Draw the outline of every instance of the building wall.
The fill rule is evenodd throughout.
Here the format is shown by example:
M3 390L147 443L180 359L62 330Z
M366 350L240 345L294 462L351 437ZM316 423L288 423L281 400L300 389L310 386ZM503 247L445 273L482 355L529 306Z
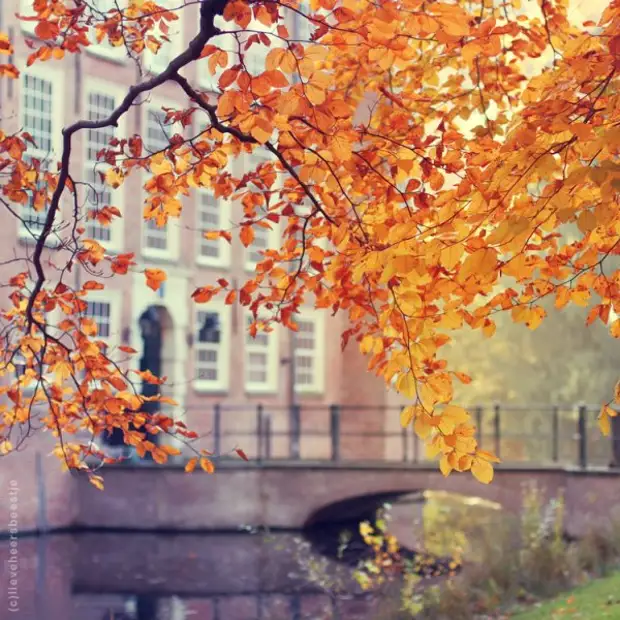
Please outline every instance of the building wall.
M278 326L272 336L277 342L273 359L273 380L267 389L250 389L245 379L247 352L244 309L238 305L226 308L226 321L230 331L228 341L221 351L224 362L221 370L226 379L220 387L210 387L196 380L196 313L213 306L196 306L190 296L196 287L211 284L223 276L233 285L240 285L253 274L246 265L246 251L235 237L229 251L229 260L218 266L207 266L200 260L197 203L196 193L183 200L182 216L168 225L178 238L170 256L155 256L144 247L143 195L144 178L134 172L113 195L111 203L120 208L123 216L113 229L115 252L134 252L137 265L131 274L109 278L104 266L99 276L86 273L83 269L73 269L73 284L77 287L87 279L101 279L106 289L89 294L89 299L111 303L110 339L114 345L127 344L140 352L142 347L137 318L152 304L164 308L167 319L164 353L164 374L168 376L166 392L179 403L174 415L180 416L210 444L215 404L234 409L223 412L222 423L228 442L222 449L243 445L250 456L258 447L245 434L256 429L256 405L263 404L274 429L284 433L290 430L290 371L287 362L291 348L291 332ZM383 424L383 413L378 413L384 401L384 389L380 382L366 374L365 363L353 341L343 354L340 347L340 335L347 319L307 308L307 318L316 321L317 379L313 387L297 390L296 402L302 406L301 419L302 428L327 430L329 422L327 406L333 402L377 407L374 413L366 409L363 416L355 408L343 413L343 429L380 430ZM54 133L78 119L87 117L89 92L105 93L119 101L130 86L143 79L135 63L125 58L87 52L56 62L37 63L27 70L25 60L30 52L26 42L28 24L17 20L14 14L20 11L19 0L6 0L0 4L0 24L14 42L15 57L12 61L26 74L32 72L53 82L54 116ZM0 80L0 98L2 126L5 132L22 130L22 78L18 80ZM25 255L32 247L32 242L18 236L19 222L3 209L0 213L0 243L3 248L15 247L18 255ZM119 138L135 134L146 135L146 103L131 109L118 127ZM152 97L153 106L186 107L189 101L177 85L167 83L159 87ZM74 138L71 174L79 180L89 168L86 153L88 132L80 131ZM168 279L157 293L146 287L143 271L148 267L165 269ZM204 83L206 61L201 60L182 71L195 84ZM181 21L185 43L194 35L195 21L189 12L198 10L197 6L188 6L183 12L185 16ZM271 445L274 452L287 450L288 438L279 438ZM0 280L5 281L17 268L13 265L0 267ZM238 175L246 163L243 158L233 163L232 170ZM230 205L232 220L240 216L240 205ZM63 207L64 218L70 217L72 206L67 199ZM324 447L318 447L315 455L323 454ZM55 144L57 157L61 145ZM379 444L370 447L382 451Z

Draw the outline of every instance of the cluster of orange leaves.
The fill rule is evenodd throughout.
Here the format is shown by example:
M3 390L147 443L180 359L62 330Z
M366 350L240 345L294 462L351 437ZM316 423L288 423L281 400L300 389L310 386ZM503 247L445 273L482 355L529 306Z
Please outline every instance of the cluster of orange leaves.
M470 377L448 368L439 351L458 329L478 329L492 337L497 312L509 312L515 321L535 330L547 316L541 302L551 296L558 310L570 304L591 308L588 321L609 324L612 337L620 337L620 271L614 267L620 239L620 1L611 0L595 22L574 23L566 0L543 0L534 7L512 0L506 2L313 0L308 13L294 0L275 2L220 1L217 28L230 39L213 36L201 50L212 75L219 71L219 93L208 96L186 82L187 107L166 111L166 122L178 129L162 153L145 154L140 135L115 140L99 156L111 165L105 182L117 188L136 170L147 171L144 217L162 225L181 214L183 197L198 188L210 188L218 199L240 202L244 212L233 229L205 231L206 237L230 240L236 233L247 248L257 227L281 226L281 246L265 251L253 277L234 290L224 278L193 293L197 304L225 294L227 304L239 303L293 330L296 310L307 299L320 310L346 313L351 326L343 333L343 346L353 338L369 359L369 368L411 401L401 419L427 441L445 473L469 470L484 483L492 480L494 456L479 449L470 414L451 403L454 379L468 384ZM46 426L56 432L119 426L129 429L128 418L108 410L109 399L125 400L119 412L131 411L135 404L124 388L124 371L110 365L85 320L76 318L87 291L59 291L49 286L38 294L36 309L59 306L70 343L65 350L27 316L28 296L15 284L11 308L4 315L23 331L18 346L30 359L45 348L40 366L57 370ZM129 0L127 7L102 16L66 0L35 0L37 35L45 41L35 46L27 63L53 61L104 39L138 59L146 47L155 53L167 43L167 24L178 16L149 0ZM16 205L25 204L24 187L41 196L37 203L42 209L58 184L58 173L24 161L29 135L0 135L0 169L10 172L1 188L3 198ZM117 274L132 269L130 255L112 256L95 240L82 239L73 260L86 264L108 263ZM264 153L269 159L238 179L229 172L229 162L252 151ZM15 406L5 407L0 434L11 427L9 419L26 420L16 385L8 389ZM288 31L292 13L310 21L311 41L297 41ZM263 71L253 76L246 68L246 55L267 47ZM146 270L147 285L156 290L167 276L159 269ZM66 386L68 364L86 375L79 387ZM207 124L198 135L186 135L196 115ZM111 206L95 216L106 222L123 214ZM600 413L601 428L609 433L610 401ZM0 64L0 74L16 78L19 68ZM11 43L0 34L0 54L10 54ZM159 419L142 422L155 431L163 424ZM32 381L38 377L34 361L28 371ZM104 387L90 389L93 379Z

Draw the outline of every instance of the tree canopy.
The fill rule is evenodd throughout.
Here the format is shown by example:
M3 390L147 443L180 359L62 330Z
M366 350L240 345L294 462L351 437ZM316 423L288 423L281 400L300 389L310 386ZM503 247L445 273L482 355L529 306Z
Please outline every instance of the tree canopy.
M620 92L620 0L612 0L595 21L571 20L567 0L542 0L521 5L520 0L309 0L120 1L104 12L90 0L33 0L33 14L20 17L36 24L28 64L62 63L94 44L121 48L128 60L142 67L144 58L171 56L159 74L144 71L112 114L99 120L77 119L62 130L62 148L54 160L45 164L28 132L0 133L0 200L6 215L22 219L26 208L46 214L41 230L33 232L34 250L16 260L8 304L3 310L1 354L7 400L0 408L0 449L7 454L28 436L33 400L46 403L41 425L59 437L57 452L68 468L85 469L92 443L70 438L124 428L126 441L162 461L176 449L150 443L142 430L169 432L191 443L192 431L166 415L140 412L143 398L132 387L135 378L156 383L162 379L113 361L97 336L94 321L83 316L88 292L106 285L93 277L77 290L66 283L65 273L78 266L92 273L104 268L121 278L136 267L133 255L109 253L104 244L85 235L85 218L106 224L124 214L113 203L80 216L80 187L87 183L70 166L79 132L116 126L132 107L166 83L173 83L187 96L184 108L164 108L170 139L163 149L149 152L141 135L113 137L96 157L108 166L101 180L116 189L131 175L146 174L143 217L161 226L181 214L183 197L198 188L209 188L217 198L240 201L243 212L229 229L206 231L207 238L239 239L248 247L257 228L280 224L281 242L265 251L252 277L235 287L223 278L194 290L193 301L204 305L217 296L249 308L257 319L249 330L271 329L273 322L295 330L295 312L306 299L325 312L346 314L349 324L341 339L369 356L369 368L411 402L401 416L427 443L444 473L469 470L484 483L492 480L494 456L477 447L473 420L465 409L452 403L453 381L467 384L471 378L447 365L441 350L459 330L474 329L493 337L499 312L534 331L548 316L541 302L553 298L556 311L571 305L590 308L586 321L608 324L611 337L620 338L620 272L612 262L620 250ZM5 80L17 79L24 68L10 63L13 42L0 33L1 74ZM196 28L190 43L173 55L175 21L195 16ZM206 90L185 77L185 69L204 58L215 87ZM239 177L230 172L230 162L248 153L265 154L260 163ZM612 385L600 415L600 428L608 434L617 390ZM145 284L156 290L167 277L161 269L146 269ZM14 380L16 356L23 358L26 371ZM63 203L76 206L72 215L59 222ZM203 468L210 470L209 454L201 453ZM259 71L249 69L253 58L259 58Z

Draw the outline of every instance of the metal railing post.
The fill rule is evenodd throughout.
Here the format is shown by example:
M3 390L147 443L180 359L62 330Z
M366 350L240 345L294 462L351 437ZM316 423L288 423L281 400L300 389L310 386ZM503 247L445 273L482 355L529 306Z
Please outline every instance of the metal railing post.
M263 404L258 404L257 407L256 412L257 450L257 460L260 461L262 460L263 452L263 423L264 425Z
M221 451L221 408L219 404L215 404L214 407L213 434L214 434L213 451L215 455L220 455Z
M479 406L475 408L476 418L477 436L478 448L482 447L482 443L483 433L482 429L483 417L483 407Z
M290 457L293 459L299 459L300 457L301 423L301 413L299 405L292 405L290 411Z
M271 460L271 415L267 415L264 422L265 436L265 455L267 460Z
M501 434L500 411L500 405L495 403L494 408L494 444L495 454L499 459L501 450Z
M330 427L331 449L331 460L335 462L340 460L340 410L338 405L333 404L329 406L330 414Z
M557 405L553 407L552 414L552 461L557 464L559 460L559 408Z
M578 407L578 439L579 445L578 449L579 459L579 467L583 469L587 468L587 409L583 404Z

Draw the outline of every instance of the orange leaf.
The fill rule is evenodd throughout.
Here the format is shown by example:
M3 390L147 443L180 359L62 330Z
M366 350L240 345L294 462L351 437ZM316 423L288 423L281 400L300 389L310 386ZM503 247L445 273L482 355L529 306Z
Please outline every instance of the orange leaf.
M44 40L54 39L58 36L60 31L58 26L56 23L47 21L40 21L35 28L35 35L41 39Z
M199 287L192 293L192 297L196 303L206 303L215 295L215 290L211 287Z
M166 281L167 277L166 273L162 269L148 268L143 272L145 273L147 286L154 291L158 290L163 282Z
M83 285L83 289L86 290L99 290L104 289L104 285L101 283L94 281L86 281Z
M251 225L241 226L240 235L240 239L246 249L253 241L255 236L254 230Z
M209 459L205 457L201 457L200 462L201 468L205 471L210 474L214 474L215 468L213 462Z
M185 467L185 472L189 473L193 472L196 466L198 461L198 457L195 457L190 459L187 463Z

